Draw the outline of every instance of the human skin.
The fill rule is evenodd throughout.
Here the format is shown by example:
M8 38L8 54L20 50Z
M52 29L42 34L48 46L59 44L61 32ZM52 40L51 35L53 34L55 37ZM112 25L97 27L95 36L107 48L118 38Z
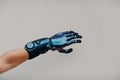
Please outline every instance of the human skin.
M29 54L28 56L28 52L23 48L17 48L19 49L12 50L7 52L0 56L0 74L5 72L19 65L27 60L28 60Z

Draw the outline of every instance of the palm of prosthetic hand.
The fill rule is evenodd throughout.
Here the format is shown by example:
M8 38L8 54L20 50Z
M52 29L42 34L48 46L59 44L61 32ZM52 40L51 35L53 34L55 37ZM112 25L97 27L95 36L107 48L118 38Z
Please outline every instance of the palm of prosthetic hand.
M81 38L83 37L77 33L76 33L72 31L65 31L67 32L63 32L56 34L50 38L52 50L54 51L55 50L59 51L61 53L69 53L73 51L73 49L72 48L66 49L63 48L65 47L75 43L81 43L80 37Z

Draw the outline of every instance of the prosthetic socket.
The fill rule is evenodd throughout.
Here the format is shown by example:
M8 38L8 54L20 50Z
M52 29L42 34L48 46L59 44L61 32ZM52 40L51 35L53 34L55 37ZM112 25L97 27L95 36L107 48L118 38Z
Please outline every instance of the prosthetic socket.
M62 49L65 47L75 43L81 43L80 37L81 38L83 37L77 33L76 33L73 31L66 31L64 32L58 33L49 38L44 38L36 40L30 42L25 45L25 49L28 53L29 55L29 59L35 58L37 56L41 54L43 54L49 51L50 50L54 51L55 50L56 50L61 53L69 53L73 51L73 49L72 48L66 49Z

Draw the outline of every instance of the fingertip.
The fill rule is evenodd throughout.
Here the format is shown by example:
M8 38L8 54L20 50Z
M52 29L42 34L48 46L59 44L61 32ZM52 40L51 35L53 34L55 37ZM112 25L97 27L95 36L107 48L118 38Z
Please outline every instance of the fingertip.
M74 50L71 48L66 51L69 53L70 53Z
M79 40L76 40L75 43L81 43L83 41Z
M80 35L79 34L80 38L84 38Z
M80 40L77 42L82 43L82 41Z

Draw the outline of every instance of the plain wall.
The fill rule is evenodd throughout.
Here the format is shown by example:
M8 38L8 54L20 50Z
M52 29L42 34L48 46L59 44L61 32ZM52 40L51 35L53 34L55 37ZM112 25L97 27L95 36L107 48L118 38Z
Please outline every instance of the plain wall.
M49 37L56 33L68 30L72 30L77 32L83 36L82 42L84 43L80 44L75 44L68 47L73 47L74 51L70 54L66 55L67 54L61 54L56 51L52 52L53 51L50 51L46 54L40 56L32 60L27 61L21 65L5 73L0 75L0 80L120 80L120 1L118 0L0 0L0 55L4 54L5 52L16 48L23 47L29 41L35 40L36 39L45 37Z

